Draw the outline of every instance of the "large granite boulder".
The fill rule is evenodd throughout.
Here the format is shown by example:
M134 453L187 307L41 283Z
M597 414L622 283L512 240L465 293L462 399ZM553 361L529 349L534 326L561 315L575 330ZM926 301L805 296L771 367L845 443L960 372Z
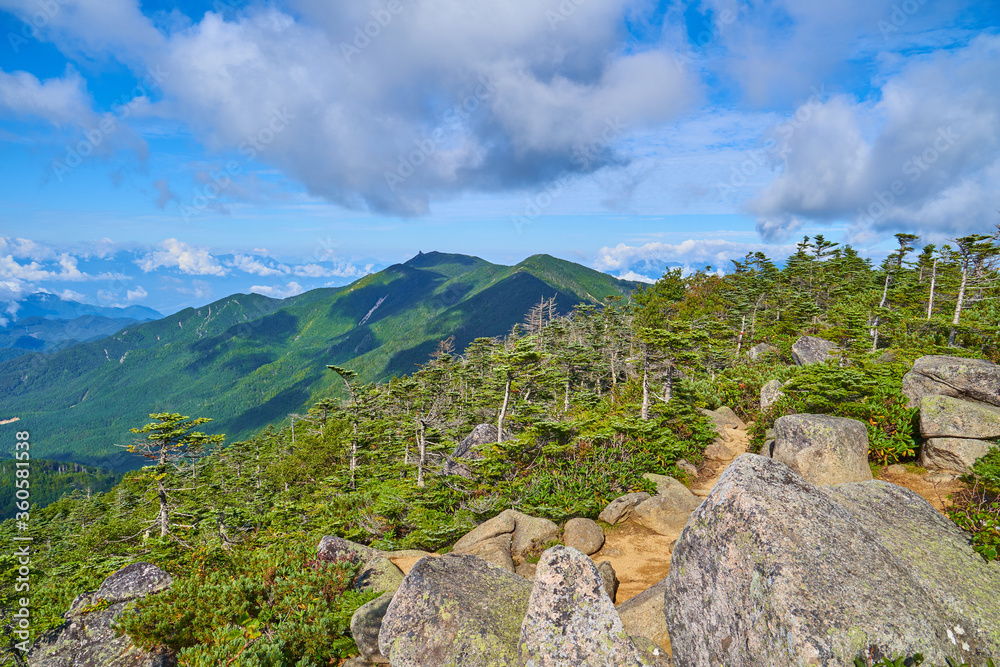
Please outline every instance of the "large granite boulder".
M780 399L784 397L784 394L781 390L783 383L773 378L762 386L760 393L759 405L762 412L767 410Z
M977 401L1000 407L1000 366L987 361L940 355L932 355L918 358L911 369L902 379L902 392L909 398L909 408L919 407L923 396L940 395Z
M596 566L586 555L570 547L556 546L542 553L525 617L522 624L518 649L520 664L526 667L579 667L583 665L613 665L621 667L644 665L641 655L629 638L615 609L604 588L604 584Z
M379 644L382 655L388 657L393 667L439 667L452 666L507 667L518 663L518 641L533 586L525 579L472 556L448 554L439 558L423 558L411 569L389 604L382 622Z
M651 497L647 492L634 492L619 497L611 501L599 515L597 519L613 525L630 517L635 506Z
M869 447L867 429L861 421L824 415L799 414L780 417L774 423L775 437L772 456L776 461L783 463L812 483L825 485L869 480L873 478L868 461Z
M840 349L835 343L821 338L810 336L803 336L796 341L792 347L792 355L795 363L801 366L806 365L823 362L833 357L832 353Z
M818 665L831 667L851 664L859 656L871 663L882 657L922 653L930 664L943 664L947 656L977 665L1000 652L1000 563L986 563L971 547L966 535L913 491L880 481L822 487L811 484L778 461L750 454L738 458L725 472L704 503L695 512L674 548L666 589L664 611L676 664L697 667L724 665L729 667Z
M919 458L919 464L925 468L949 472L959 475L970 474L973 465L978 459L987 454L991 447L996 447L996 444L983 440L960 438L932 438L924 441Z
M941 395L927 395L920 400L920 425L921 435L925 438L955 438L988 439L1000 437L1000 408L982 403L977 403Z
M358 608L352 616L350 624L351 634L359 651L359 656L365 664L383 664L389 662L388 658L382 655L378 642L384 616L393 597L393 593L387 592L377 598L370 601Z
M490 424L479 424L456 446L445 462L443 470L445 474L459 475L471 480L474 476L468 462L484 458L479 448L493 444L498 443L498 433L496 425Z
M172 667L177 664L175 657L167 653L147 652L133 645L127 635L119 635L114 628L114 622L129 602L166 589L173 583L168 573L149 563L133 563L110 575L95 592L80 595L75 599L66 615L67 622L57 631L41 638L32 648L27 657L29 667Z
M567 546L577 549L587 555L591 555L600 550L605 540L604 532L598 524L591 519L583 518L572 518L565 524L563 534L563 543Z
M633 521L662 535L677 535L682 530L690 515L703 500L695 495L686 487L675 479L658 475L658 494L642 502L635 507L631 517Z
M513 572L516 565L525 560L529 555L538 554L547 543L557 541L560 533L558 526L550 520L525 514L516 510L508 509L478 526L457 541L453 547L453 553L475 555L482 557L506 568ZM505 557L501 552L500 546L504 538L508 553Z
M662 649L669 650L670 642L664 610L664 599L666 588L666 578L616 607L627 633L632 637L645 637Z
M517 560L523 560L533 554L539 554L548 544L559 540L560 532L558 525L548 519L540 517L535 517L519 512L515 512L515 529L511 537L512 542L511 549L513 557Z
M772 345L765 343L759 343L751 348L747 353L748 357L753 361L757 360L768 354L777 354L781 351Z
M403 580L402 571L386 557L385 552L335 536L324 536L318 545L317 552L319 557L326 560L337 560L346 559L355 560L361 563L361 570L353 585L354 590L365 591L395 591Z

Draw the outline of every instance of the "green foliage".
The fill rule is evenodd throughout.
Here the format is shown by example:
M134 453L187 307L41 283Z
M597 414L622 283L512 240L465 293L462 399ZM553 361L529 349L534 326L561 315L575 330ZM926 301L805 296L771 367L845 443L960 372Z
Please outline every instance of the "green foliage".
M973 465L972 469L974 477L977 481L985 485L990 492L1000 494L1000 447L991 447L987 454L976 461Z
M913 667L924 664L924 656L918 653L911 656L901 656L895 659L887 658L883 658L879 661L871 665L871 667ZM964 663L949 657L945 659L947 664L940 667L975 667L968 663ZM863 658L859 657L854 660L855 667L868 667L867 662ZM996 667L992 659L988 659L982 667ZM928 663L927 667L935 667Z
M111 489L121 479L121 475L109 470L67 462L42 459L31 459L31 502L43 507L59 499L65 494L76 492L83 494L103 493ZM15 489L14 460L0 460L0 521L13 517L17 511Z
M119 627L144 649L165 648L178 653L180 664L201 667L220 665L238 655L240 665L265 666L321 664L357 653L349 632L350 618L357 608L381 593L351 591L361 565L355 560L326 560L300 544L275 544L266 548L225 551L206 547L191 553L193 572L176 580L170 590L138 601L119 620Z

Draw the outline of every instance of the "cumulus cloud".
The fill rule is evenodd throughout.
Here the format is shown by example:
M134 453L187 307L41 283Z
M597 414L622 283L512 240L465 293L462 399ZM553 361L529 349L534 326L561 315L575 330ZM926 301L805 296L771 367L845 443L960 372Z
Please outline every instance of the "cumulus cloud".
M225 264L230 267L248 273L261 276L265 276L286 275L289 271L289 267L282 264L269 265L257 258L246 254L236 254L232 259Z
M655 283L656 281L649 277L630 270L619 275L618 278L622 280L641 282L649 284Z
M781 259L795 252L795 245L772 245L756 243L740 243L719 239L689 239L678 244L651 242L635 247L623 243L613 247L603 247L598 252L594 265L599 270L620 272L620 277L633 280L641 279L636 271L662 271L667 263L686 266L710 264L719 268L728 268L730 260L742 258L748 253L761 251L772 259Z
M283 286L280 285L266 286L255 285L251 287L251 292L274 298L282 299L303 293L305 290L299 283L292 281Z
M79 292L69 289L65 289L58 293L59 298L68 301L84 302L86 300L86 296Z
M759 216L758 231L766 238L780 238L801 225L802 218L817 220L847 219L853 222L852 234L859 238L882 231L903 229L941 236L985 229L995 224L996 192L1000 185L1000 61L1000 35L982 35L962 49L935 52L887 79L876 102L858 101L839 95L817 105L806 121L781 132L778 154L783 155L782 171L749 206Z
M69 69L63 77L41 80L29 73L21 71L9 73L0 69L0 117L5 116L17 118L36 118L58 125L75 125L94 117L89 96L86 91L86 83L75 70Z
M136 0L67 0L42 32L66 52L113 53L137 72L156 65L168 74L161 81L163 99L153 103L149 112L183 121L212 151L233 152L277 166L316 195L338 204L404 215L426 214L432 197L449 197L470 189L489 190L537 184L563 172L584 173L619 161L612 147L629 131L672 120L701 97L697 79L676 66L668 53L654 47L624 49L626 20L653 11L647 0L552 4L526 0L406 0L397 14L388 14L381 4L296 0L288 11L265 5L249 7L235 14L208 12L188 27L159 30L139 10ZM0 0L0 4L24 15L31 11L31 0Z
M57 280L68 281L80 281L110 279L114 278L113 274L105 273L97 275L88 274L79 270L77 258L66 253L62 253L58 258L53 267L47 268L41 262L33 261L23 264L16 261L12 255L0 256L0 279L30 282L36 282Z
M126 297L128 302L133 302L140 301L144 299L148 296L148 292L141 286L137 286L134 290L127 290Z
M229 273L206 248L198 247L185 243L174 238L170 238L163 241L160 245L161 250L154 250L135 262L146 274L159 268L176 268L185 274L223 276Z

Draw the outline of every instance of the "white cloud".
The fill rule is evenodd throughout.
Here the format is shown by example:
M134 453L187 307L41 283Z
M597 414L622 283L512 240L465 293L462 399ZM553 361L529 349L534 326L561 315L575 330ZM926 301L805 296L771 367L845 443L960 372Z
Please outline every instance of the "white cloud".
M250 288L251 292L257 293L268 297L281 299L297 295L303 293L305 290L301 285L294 281L288 283L284 286L279 285L269 286L265 286L255 285Z
M68 301L85 302L86 296L83 294L70 289L65 289L58 293L59 298Z
M742 258L748 253L762 252L772 259L783 259L795 251L795 245L772 245L756 243L740 243L719 239L689 239L678 244L652 242L637 246L632 246L621 243L614 247L604 247L599 250L594 265L598 270L623 272L621 277L637 275L634 270L641 267L647 272L651 270L662 270L667 263L681 264L685 266L710 264L716 268L728 269L730 260ZM635 276L627 279L639 280Z
M990 229L996 222L996 193L1000 185L1000 35L982 35L965 48L936 52L904 68L900 73L889 77L881 87L881 98L874 102L858 101L840 95L817 105L806 122L781 133L779 153L785 154L782 171L749 206L759 216L758 229L765 238L780 238L801 225L803 218L822 221L851 220L853 238L868 238L872 232L913 231L940 237Z
M651 284L656 282L656 280L644 275L632 271L628 271L617 276L619 279L624 280L640 282Z
M59 126L83 124L92 120L94 115L91 109L91 101L86 91L86 83L75 70L70 69L63 78L53 78L42 81L31 74L23 71L10 73L0 70L0 117L7 116L17 118L38 118Z
M140 301L144 299L148 296L148 292L141 286L137 286L135 290L128 290L126 294L127 301L132 302Z
M249 255L241 254L236 254L231 261L227 261L227 266L244 272L261 276L265 276L286 275L289 271L289 267L279 264L274 266L266 264L258 259Z
M34 261L24 264L17 262L12 255L0 256L0 279L15 280L37 282L58 280L67 281L80 281L110 279L116 277L106 273L95 275L90 275L79 270L77 258L72 256L67 253L63 253L57 258L58 270L49 270L41 263Z
M223 276L229 273L206 248L194 246L180 241L174 238L164 240L160 245L161 250L155 250L135 262L146 274L159 268L175 268L186 274Z

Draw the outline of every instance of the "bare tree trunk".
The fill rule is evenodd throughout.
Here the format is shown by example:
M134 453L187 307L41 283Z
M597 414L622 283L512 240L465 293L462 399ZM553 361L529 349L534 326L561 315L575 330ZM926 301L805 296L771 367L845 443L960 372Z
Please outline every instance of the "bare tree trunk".
M741 323L741 329L738 336L737 346L736 351L736 355L738 359L741 350L742 342L745 333L746 325L746 318L744 314Z
M935 259L933 264L928 305L926 320L929 320L932 316L936 279L936 268L938 259Z
M160 526L160 537L166 537L169 531L169 520L166 489L162 478L158 480L158 489L159 511L158 521Z
M570 379L568 376L565 383L564 400L564 412L568 412L570 403L569 404L570 386Z
M642 396L641 419L646 422L649 418L649 394L648 371L648 347L644 345L643 348L643 367L642 390Z
M872 352L876 352L879 336L879 327L880 319L879 315L876 315L872 331L873 343ZM888 271L884 285L883 294L879 305L879 309L883 308L886 302L888 285L890 280L890 274Z
M963 266L961 281L952 323L953 325L949 335L949 346L952 347L954 346L957 333L957 327L960 321L960 317L962 309L967 281L968 270Z
M512 377L508 374L505 387L504 399L498 419L497 428L497 442L498 444L502 442L503 425L506 414L508 408L512 381Z
M663 398L664 402L668 402L672 399L673 379L673 365L672 362L668 365L666 379L664 385L664 396ZM714 379L714 370L713 372L713 381Z
M352 489L355 488L355 473L357 466L358 434L357 424L356 421L353 425L353 435L351 445L350 472Z
M425 486L424 477L424 468L426 457L425 424L421 421L419 422L418 441L418 452L419 458L418 463L417 486L421 488Z

